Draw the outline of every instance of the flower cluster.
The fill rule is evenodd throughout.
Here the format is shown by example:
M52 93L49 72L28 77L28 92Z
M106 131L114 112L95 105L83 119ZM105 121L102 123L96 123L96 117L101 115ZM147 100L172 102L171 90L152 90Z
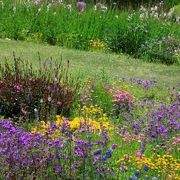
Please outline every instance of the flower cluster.
M98 11L106 12L108 9L108 7L103 4L99 3L97 3L94 8L95 11L100 10Z
M180 104L179 102L175 102L168 107L167 105L163 104L159 106L156 110L154 110L149 114L147 114L147 119L148 125L146 130L147 134L149 134L153 141L154 140L161 139L166 140L171 137L171 133L180 130L180 124L178 119L180 118L179 109L180 111Z
M45 123L44 121L41 121L37 127L33 127L32 130L33 133L37 133L37 132L43 135L47 134L52 138L56 138L60 136L60 129L61 129L65 126L70 130L74 132L77 130L78 131L88 130L90 132L100 132L104 130L108 130L108 131L113 129L112 125L110 125L108 117L101 111L103 110L97 107L96 109L94 106L89 107L91 108L85 108L85 106L82 110L84 116L76 117L71 120L70 120L67 118L62 117L58 115L56 116L56 120L54 124L52 124L49 122Z
M180 162L172 157L172 155L166 154L165 154L161 156L156 154L152 154L154 155L149 158L143 155L142 158L136 158L136 162L139 169L144 168L144 166L145 166L150 169L154 170L158 172L158 174L161 174L162 172L162 176L167 177L170 179L174 178L175 179L179 179L180 177L178 174L178 171L180 167Z
M83 174L89 176L93 168L93 175L97 177L101 167L102 169L101 165L111 157L116 146L115 144L109 147L108 143L109 139L105 130L97 136L96 134L96 139L93 138L93 134L88 131L84 130L74 135L72 133L68 128L68 124L64 123L58 131L62 135L54 138L49 138L54 129L55 132L57 128L55 124L51 128L43 122L40 125L46 129L46 133L40 132L42 133L30 132L26 131L21 128L14 126L11 121L4 120L0 120L0 160L1 170L0 175L4 178L11 179L15 177L20 178L28 178L32 177L38 179L46 176L48 178L68 178L70 179L74 176L79 177ZM83 169L86 165L89 168ZM79 172L82 168L84 172ZM94 170L94 166L96 167ZM103 172L104 174L107 172Z
M115 106L116 106L120 109L129 109L132 105L134 101L135 98L127 91L123 90L115 90L115 91L111 93L113 98L113 102Z
M121 136L122 140L127 143L131 143L132 141L137 142L141 142L141 139L142 141L145 135L144 134L140 134L136 135L127 131L121 134Z
M131 82L133 84L138 85L144 88L144 89L148 89L153 86L158 82L154 80L146 80L135 78L122 78L122 81L129 82Z
M98 39L96 40L90 40L90 46L94 48L100 49L104 48L104 42Z
M155 6L150 8L146 8L143 6L141 6L139 12L140 10L140 17L141 19L145 19L151 17L156 19L167 20L172 20L174 18L174 14L175 10L174 8L171 8L168 12L164 9L162 1L161 1L159 5L155 5ZM176 18L175 16L175 21L178 22L179 22L180 18L178 15Z

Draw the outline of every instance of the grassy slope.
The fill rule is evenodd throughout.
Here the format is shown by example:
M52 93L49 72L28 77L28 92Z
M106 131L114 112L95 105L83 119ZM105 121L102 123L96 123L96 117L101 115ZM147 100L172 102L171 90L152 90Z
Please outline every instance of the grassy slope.
M70 60L70 64L73 73L80 73L82 77L92 77L96 76L101 77L104 75L111 78L116 77L133 77L145 79L154 79L160 82L160 84L164 83L180 85L180 66L175 65L169 66L164 65L160 64L147 63L142 61L143 60L134 59L124 55L120 55L108 54L97 52L87 52L75 50L69 50L61 48L56 46L52 46L32 43L30 42L23 42L10 40L6 40L0 39L0 59L2 63L6 56L8 60L12 60L12 55L14 50L16 52L16 56L19 56L25 59L29 60L35 64L38 62L38 52L40 52L42 59L46 59L50 57L54 59L61 59L61 54L64 60Z

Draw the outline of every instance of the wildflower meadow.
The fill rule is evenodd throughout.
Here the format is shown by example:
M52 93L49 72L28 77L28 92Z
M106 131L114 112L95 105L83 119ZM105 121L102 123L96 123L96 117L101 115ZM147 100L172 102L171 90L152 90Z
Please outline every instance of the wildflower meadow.
M0 7L0 139L0 180L60 180L102 180L180 180L180 78L180 70L179 66L180 58L180 5L178 1L148 1L144 3L140 1L126 1L101 1L29 0L0 0ZM121 75L118 68L123 65ZM121 58L123 63L118 64ZM64 56L61 52L67 52Z

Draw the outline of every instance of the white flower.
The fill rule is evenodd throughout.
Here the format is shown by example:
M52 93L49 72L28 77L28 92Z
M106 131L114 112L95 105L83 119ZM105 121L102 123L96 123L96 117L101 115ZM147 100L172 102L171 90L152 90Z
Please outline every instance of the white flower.
M157 5L156 7L155 5L154 10L157 11L158 9Z
M49 10L52 5L51 3L47 5L47 11L49 11Z
M101 8L101 10L105 12L105 10L106 12L108 8L106 6L102 5Z
M148 10L145 14L145 17L148 17L149 15Z
M155 13L154 16L154 18L158 19L158 13Z
M179 16L177 17L176 18L176 22L180 22L180 16Z
M72 9L72 5L71 4L67 4L66 8L67 6L67 9L70 9L68 10Z
M141 5L140 10L142 12L146 12L146 8L145 7Z
M144 13L140 14L140 18L143 19L144 19L144 14L142 14Z
M13 10L14 15L16 12L16 7L14 5Z
M173 13L170 11L167 13L167 17L169 18L172 18Z

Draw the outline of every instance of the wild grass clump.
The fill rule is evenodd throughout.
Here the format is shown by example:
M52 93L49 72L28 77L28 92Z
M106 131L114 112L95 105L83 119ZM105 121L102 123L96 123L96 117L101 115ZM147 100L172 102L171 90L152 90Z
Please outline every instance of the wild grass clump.
M69 114L71 108L75 97L77 85L78 83L73 81L73 79L71 79L68 71L69 65L65 68L63 67L62 63L57 63L51 59L43 62L40 61L39 67L37 69L33 69L31 64L18 58L14 56L14 60L13 64L6 62L5 64L1 64L0 73L1 74L0 81L0 106L1 114L7 118L9 117L20 121L38 119L42 119L47 120L51 114L62 114L66 115Z

